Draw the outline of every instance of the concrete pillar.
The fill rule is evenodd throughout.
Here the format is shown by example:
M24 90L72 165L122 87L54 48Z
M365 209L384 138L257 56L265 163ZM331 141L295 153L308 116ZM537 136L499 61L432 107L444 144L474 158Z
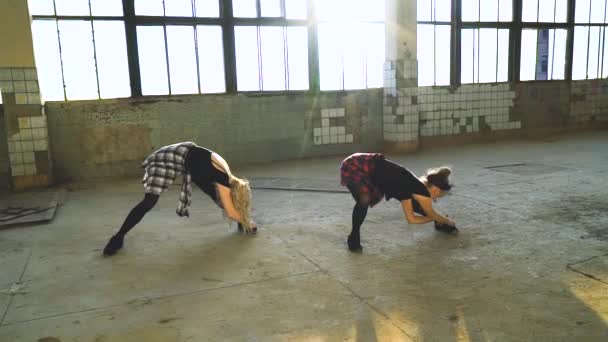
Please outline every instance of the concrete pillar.
M386 57L384 77L384 139L386 148L407 151L417 150L419 143L419 126L417 66L417 35L416 31L417 23L416 0L386 0Z
M41 99L34 56L30 19L27 0L2 0L0 5L0 87L8 147L10 171L10 182L15 190L47 186L51 184L52 173L47 124Z

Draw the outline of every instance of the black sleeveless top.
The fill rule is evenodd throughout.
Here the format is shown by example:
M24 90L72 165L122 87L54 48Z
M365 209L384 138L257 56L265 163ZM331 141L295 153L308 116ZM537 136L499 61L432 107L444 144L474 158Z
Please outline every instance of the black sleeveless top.
M213 151L207 149L199 146L194 146L189 149L185 163L186 170L190 173L192 181L204 192L212 198L217 204L219 199L217 195L215 184L220 184L229 187L229 178L227 174L213 166L211 156Z
M375 162L375 169L372 175L372 182L385 194L386 200L394 198L400 201L412 199L412 194L418 194L426 197L430 197L430 194L424 184L410 171L404 167L386 159L377 159Z

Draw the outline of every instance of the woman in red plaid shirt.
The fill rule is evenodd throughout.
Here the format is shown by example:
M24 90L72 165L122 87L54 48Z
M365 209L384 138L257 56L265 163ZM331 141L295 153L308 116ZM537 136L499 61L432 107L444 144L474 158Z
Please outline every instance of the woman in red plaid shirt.
M361 251L362 247L360 243L360 228L366 216L368 208L376 205L384 196L387 200L394 198L400 201L408 223L413 224L421 224L429 222L435 222L435 228L441 232L454 233L458 231L453 222L435 211L432 206L432 201L443 196L452 188L448 178L452 171L447 167L441 167L427 170L424 176L418 177L404 167L386 159L384 155L377 153L355 153L344 159L340 167L341 175L341 184L348 187L356 203L353 209L352 218L352 230L347 240L348 248L352 251Z

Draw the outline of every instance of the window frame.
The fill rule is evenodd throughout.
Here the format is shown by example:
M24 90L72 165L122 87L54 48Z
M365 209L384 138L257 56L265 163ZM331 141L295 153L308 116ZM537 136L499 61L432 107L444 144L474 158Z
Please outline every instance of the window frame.
M319 22L316 17L315 0L306 0L306 19L287 19L285 13L286 9L285 0L280 0L282 17L262 17L261 0L255 0L257 17L245 18L233 16L232 0L217 0L219 4L219 17L206 17L153 16L145 15L135 15L135 0L122 0L123 16L67 15L57 15L55 0L53 0L54 14L35 14L31 16L33 21L44 20L54 20L57 24L59 20L115 21L124 22L128 69L130 82L131 98L151 96L183 96L171 94L170 89L168 95L143 95L141 82L137 36L137 26L162 26L166 33L166 26L192 26L205 25L220 26L222 31L225 93L214 93L209 95L242 93L251 94L296 93L345 92L350 90L320 90L319 58L318 49L318 26ZM273 26L282 27L297 26L306 28L308 37L308 90L270 90L238 91L237 84L235 34L235 29L239 26ZM64 101L67 101L65 90L64 70L62 65L61 70L62 83L64 88ZM198 65L198 44L195 40L195 50ZM208 94L201 93L199 78L199 96ZM98 88L98 99L101 99ZM168 54L167 46L164 52ZM356 89L363 90L368 88Z
M565 23L545 22L522 22L522 6L523 0L513 0L512 5L512 22L505 22L463 21L461 13L462 7L462 0L451 0L452 12L451 23L447 23L417 20L417 24L438 24L451 25L452 31L450 45L452 67L450 73L450 87L457 87L462 85L461 78L461 57L462 29L476 29L481 28L504 29L509 29L508 83L535 82L568 81L572 81L572 64L574 40L574 26L608 26L608 24L575 24L574 20L576 0L567 0L567 19ZM520 81L521 39L522 29L563 29L567 30L566 51L565 79L561 80L538 80Z

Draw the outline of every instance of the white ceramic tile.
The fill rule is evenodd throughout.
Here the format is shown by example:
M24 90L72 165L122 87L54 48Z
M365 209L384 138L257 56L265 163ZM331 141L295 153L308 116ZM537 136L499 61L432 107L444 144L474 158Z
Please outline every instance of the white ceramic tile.
M27 95L28 94L24 92L22 93L15 93L15 98L16 104L28 104Z
M48 144L46 139L41 139L37 140L34 140L34 150L37 151L41 151L48 150Z
M33 128L42 128L46 127L46 118L42 116L36 116L30 118L31 126Z
M32 135L32 130L31 128L27 128L25 129L21 129L20 132L21 136L21 140L32 140L33 136Z
M36 169L36 165L32 163L30 164L24 164L25 171L25 175L35 175L37 170Z
M23 153L24 152L29 152L34 150L33 147L33 141L21 141L21 145Z
M23 155L23 163L25 164L30 163L34 163L35 161L35 159L34 152L32 151L28 152L24 152Z
M11 172L13 176L23 176L25 173L25 169L23 164L19 164L21 165L11 165Z

